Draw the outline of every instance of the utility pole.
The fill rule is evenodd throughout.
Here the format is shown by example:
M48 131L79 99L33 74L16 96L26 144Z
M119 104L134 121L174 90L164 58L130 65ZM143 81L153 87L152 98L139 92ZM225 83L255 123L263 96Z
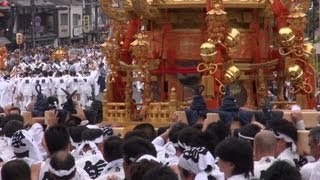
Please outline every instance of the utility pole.
M30 0L31 16L31 36L32 48L35 48L35 27L34 29L35 23L34 25L35 21L34 23L35 17L35 0Z

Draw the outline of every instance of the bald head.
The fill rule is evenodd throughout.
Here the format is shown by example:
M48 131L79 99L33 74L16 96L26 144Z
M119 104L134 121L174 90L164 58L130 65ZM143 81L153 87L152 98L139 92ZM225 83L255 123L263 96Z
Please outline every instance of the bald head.
M277 141L275 136L273 132L264 130L263 130L256 134L256 135L254 138L255 155L261 155L262 157L267 156L274 156L275 154L276 145Z

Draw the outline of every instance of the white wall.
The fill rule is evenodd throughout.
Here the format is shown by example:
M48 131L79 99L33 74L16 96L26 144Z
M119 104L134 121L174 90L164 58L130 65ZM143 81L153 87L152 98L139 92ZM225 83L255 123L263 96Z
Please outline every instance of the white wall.
M68 18L67 19L67 24L63 23L62 20L63 22L61 14L68 14L68 16L69 17L69 8L66 10L59 10L58 13L58 26L59 24L58 30L59 28L58 37L61 38L65 38L70 37L70 22L69 18ZM66 7L68 7L67 5Z
M70 11L70 29L71 31L70 36L71 38L76 37L82 37L82 19L83 9L81 5L71 5L70 8L71 8ZM77 14L78 14L80 18L79 17L78 24L74 26L73 21L74 23L74 16L72 15Z

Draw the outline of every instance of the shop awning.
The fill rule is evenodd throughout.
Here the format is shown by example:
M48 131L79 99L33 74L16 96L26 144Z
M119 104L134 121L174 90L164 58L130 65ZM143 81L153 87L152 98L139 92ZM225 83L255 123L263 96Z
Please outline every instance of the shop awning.
M0 37L0 44L6 44L4 45L8 44L12 44L10 43L12 42L5 37Z

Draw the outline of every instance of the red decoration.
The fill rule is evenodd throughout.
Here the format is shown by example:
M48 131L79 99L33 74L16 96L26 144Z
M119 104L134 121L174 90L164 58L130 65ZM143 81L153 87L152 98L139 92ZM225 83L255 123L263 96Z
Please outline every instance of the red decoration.
M1 4L2 4L3 8L4 7L8 6L8 1L4 0L3 0Z

